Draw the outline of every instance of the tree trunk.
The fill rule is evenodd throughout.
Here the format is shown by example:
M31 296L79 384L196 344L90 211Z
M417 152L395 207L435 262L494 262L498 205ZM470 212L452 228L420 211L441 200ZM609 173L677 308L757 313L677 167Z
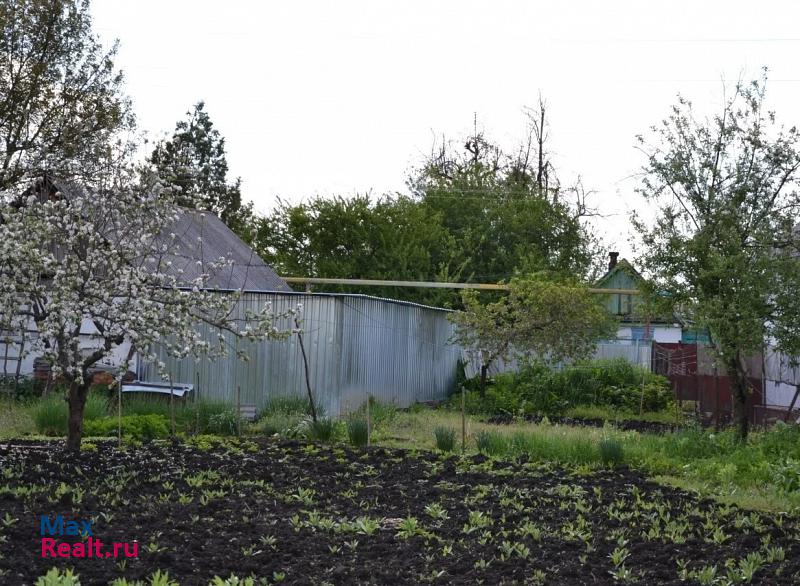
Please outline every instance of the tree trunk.
M69 410L68 419L68 432L66 446L67 451L79 452L83 430L83 421L84 411L89 387L88 383L80 384L73 380L70 384L68 399Z
M731 385L731 390L734 407L735 421L738 434L741 441L746 441L749 430L749 422L746 405L749 392L749 384L747 379L747 375L737 352L736 358L728 363L727 369Z
M485 399L485 393L487 377L488 368L488 364L482 364L480 374L480 382L479 393L481 400Z

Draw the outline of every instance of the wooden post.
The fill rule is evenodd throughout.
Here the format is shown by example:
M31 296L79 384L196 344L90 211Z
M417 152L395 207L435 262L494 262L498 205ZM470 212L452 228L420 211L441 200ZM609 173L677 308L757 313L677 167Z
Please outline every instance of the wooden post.
M643 368L642 377L639 416L643 415L644 411L645 379L646 381L646 371L641 362L640 354L641 348L641 341L637 340L637 364Z
M306 386L310 409L313 423L317 423L317 415L315 402L310 383L309 366L302 335L302 330L300 326L300 321L295 316L295 325L297 330L297 334L304 366L304 370Z
M462 441L462 453L466 452L466 427L465 404L465 388L462 384L461 391L461 407Z
M122 383L124 375L120 374L118 381L117 397L118 417L118 447L121 447L121 429L122 407Z
M240 384L237 388L236 416L236 432L237 436L241 436L241 387Z
M371 444L371 424L370 401L371 398L369 394L367 395L366 410L367 437L367 446L369 447Z
M784 421L787 422L790 420L791 414L794 408L798 398L798 395L800 395L800 385L796 385L796 390L791 402L784 417Z
M720 427L720 403L719 382L718 367L715 362L714 370L715 384L715 431L719 431Z
M171 434L174 438L175 434L175 427L174 404L174 398L173 383L172 378L170 373L169 377L170 391L170 410L171 430Z
M199 371L196 370L195 377L195 384L194 391L193 404L195 408L195 435L200 435L200 426L199 409L197 405L198 401L199 387Z

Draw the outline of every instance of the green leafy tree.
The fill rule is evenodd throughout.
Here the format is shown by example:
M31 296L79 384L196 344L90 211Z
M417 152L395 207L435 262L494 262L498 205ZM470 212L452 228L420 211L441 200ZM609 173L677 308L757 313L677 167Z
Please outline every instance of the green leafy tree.
M441 217L408 197L384 197L374 200L365 194L351 197L319 198L295 206L282 201L271 215L260 220L256 243L259 254L282 274L313 277L397 280L431 280L444 281L450 278L448 260L452 240L442 225ZM359 292L434 304L446 304L455 300L450 291L391 287L347 288L336 286L316 286L318 290Z
M480 394L484 396L488 369L495 361L516 358L554 363L587 357L594 349L598 341L615 336L616 322L605 310L597 298L590 293L587 287L572 279L556 278L542 274L536 274L523 278L515 278L510 281L508 294L491 303L482 303L475 289L463 292L464 310L453 313L451 318L457 327L454 339L481 363L480 380Z
M653 130L656 140L639 139L648 158L640 193L658 206L657 218L650 224L634 217L643 240L644 250L640 263L652 274L651 288L659 293L659 299L677 307L710 332L718 361L731 380L738 431L742 440L748 435L747 398L751 391L745 358L771 343L790 356L800 355L800 266L796 226L800 204L797 189L797 174L800 163L797 128L787 129L777 124L774 113L764 110L766 77L748 84L739 83L717 116L698 121L691 103L681 97L664 123Z
M205 104L201 100L187 114L188 119L177 122L172 138L158 144L152 153L149 160L160 177L173 187L179 205L207 210L216 214L235 232L246 241L250 241L249 233L253 216L252 203L242 204L240 179L229 182L227 177L228 169L225 148L225 140L215 128L205 108Z
M528 272L547 271L583 277L590 274L595 260L601 258L595 238L585 220L591 212L586 204L586 194L580 185L569 189L561 189L545 150L544 108L542 104L533 120L528 139L516 155L507 154L477 131L467 138L462 149L446 142L408 182L412 191L432 213L441 214L444 226L455 240L456 255L451 264L459 269L459 279L468 282L495 282Z
M65 179L75 179L89 184L116 158L130 153L124 133L133 129L134 121L129 101L122 91L122 74L114 68L116 45L106 52L92 31L89 2L60 0L46 2L34 0L15 0L0 3L0 140L0 190L10 190L46 173Z

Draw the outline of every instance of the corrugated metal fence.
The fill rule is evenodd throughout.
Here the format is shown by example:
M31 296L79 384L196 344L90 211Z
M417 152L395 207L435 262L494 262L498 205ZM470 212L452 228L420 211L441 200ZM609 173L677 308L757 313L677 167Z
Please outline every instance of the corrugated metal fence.
M308 359L311 386L317 400L329 415L341 415L365 402L368 393L381 401L407 406L417 401L443 399L454 386L460 349L448 343L455 328L447 319L447 310L360 295L331 294L245 293L235 309L235 318L244 320L247 311L259 311L267 302L271 302L273 313L280 314L302 303L303 339ZM287 340L252 343L243 340L238 347L250 357L246 363L232 356L214 361L170 358L160 349L159 357L175 382L197 382L201 398L233 402L237 401L237 387L241 387L240 404L261 407L272 397L289 395L306 396L304 370L298 337L294 335ZM141 363L139 379L149 381L161 380L153 364ZM218 332L202 325L204 337L214 344ZM282 328L291 327L289 322L277 325ZM233 347L235 343L230 335L227 341Z
M605 360L621 358L633 364L645 367L650 369L652 348L650 341L619 339L617 340L598 343L591 358L597 360ZM462 357L464 362L465 376L471 378L480 374L481 360L473 353L462 351ZM488 370L488 375L492 376L505 372L513 372L519 370L520 364L513 358L507 361L497 360L492 363ZM560 368L565 365L556 365L555 368Z

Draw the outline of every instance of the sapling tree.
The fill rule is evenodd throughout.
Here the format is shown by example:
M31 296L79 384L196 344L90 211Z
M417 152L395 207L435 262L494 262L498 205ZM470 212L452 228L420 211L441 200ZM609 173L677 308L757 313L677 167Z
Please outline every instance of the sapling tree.
M488 369L494 362L511 358L534 359L552 363L585 357L591 353L599 340L613 337L616 323L583 284L563 278L549 278L541 273L525 278L515 278L510 281L508 294L491 303L482 304L476 290L466 290L463 295L464 310L452 314L452 320L457 326L454 340L480 361L480 395L484 398Z
M157 343L171 356L227 354L231 337L259 339L280 337L291 331L291 316L287 314L286 330L279 330L277 319L268 306L240 321L230 317L239 294L208 291L207 284L214 275L224 274L230 263L223 258L207 264L200 253L194 256L199 266L192 279L183 276L186 258L177 259L171 254L180 235L173 232L182 214L201 214L177 207L169 196L158 193L158 185L142 185L131 177L118 177L104 186L92 188L41 181L20 194L8 194L0 200L0 330L35 332L25 350L41 354L68 389L69 414L67 448L74 451L80 448L84 407L91 382L90 371L97 363L116 353L126 356L130 344L145 358L157 361L154 350ZM217 329L218 338L212 343L202 337L197 325L203 321ZM195 244L199 250L203 246L202 235Z
M800 288L800 241L796 227L800 205L797 183L800 158L798 129L778 126L774 113L764 110L766 74L760 80L737 85L716 116L698 121L691 103L681 98L663 124L653 129L654 139L639 138L648 162L640 192L657 206L658 212L652 225L635 218L644 246L641 264L651 273L651 287L662 303L669 302L709 331L719 364L730 378L739 435L743 440L748 435L747 398L751 391L745 359L769 343L789 356L800 356L800 305L797 292Z

